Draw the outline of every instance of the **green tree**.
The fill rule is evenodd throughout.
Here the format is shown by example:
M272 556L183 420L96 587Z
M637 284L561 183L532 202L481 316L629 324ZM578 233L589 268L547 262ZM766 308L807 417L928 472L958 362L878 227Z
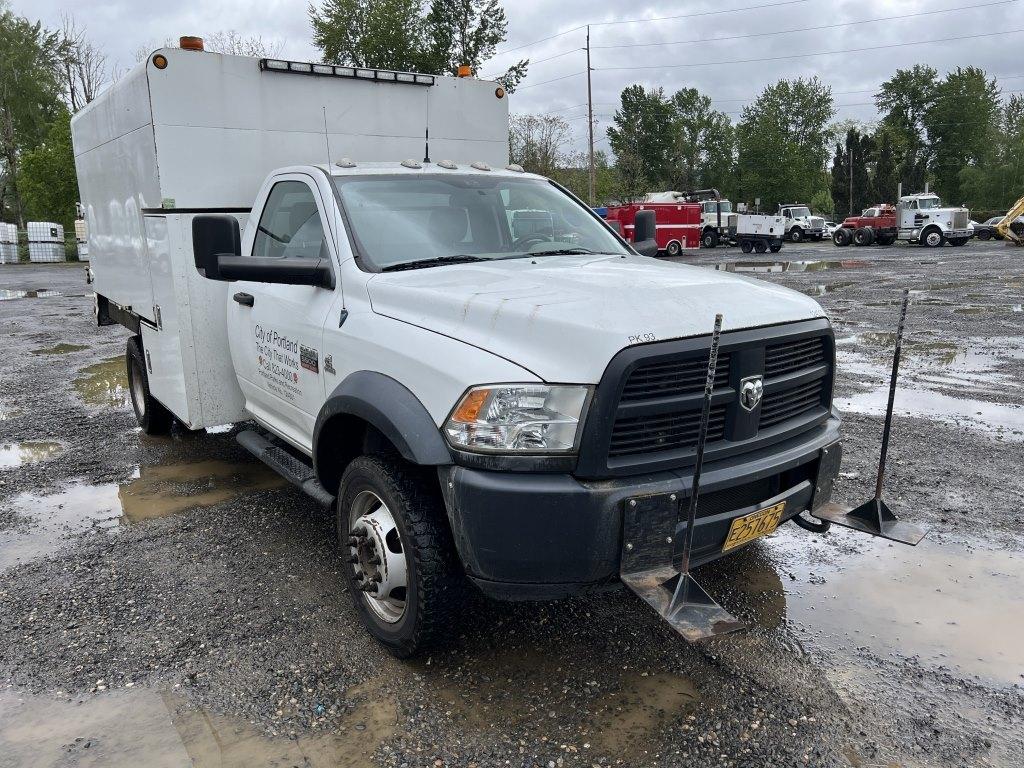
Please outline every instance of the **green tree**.
M898 165L898 176L907 192L921 191L928 177L928 166L931 155L929 146L925 139L924 119L935 98L939 76L934 68L916 64L911 70L897 70L893 77L884 83L874 97L877 109L883 114L882 126L888 130Z
M924 114L924 125L933 150L931 167L939 194L949 205L963 202L960 173L967 166L983 166L994 158L994 147L998 146L1001 114L999 90L995 79L989 80L984 71L974 66L950 72L937 88L935 97Z
M56 221L64 225L66 230L72 231L78 197L78 192L70 130L70 114L65 108L60 111L49 129L43 142L22 154L17 179L26 218L30 220Z
M715 187L721 190L725 187L731 187L731 179L734 162L734 131L730 120L725 114L713 109L711 99L694 88L687 88L677 91L671 98L671 106L674 113L672 123L674 143L672 154L672 166L668 187L681 190Z
M761 210L771 210L777 203L808 201L827 186L825 170L832 132L829 126L834 110L831 90L816 77L808 79L783 80L766 88L754 103L744 107L737 129L738 167L742 194L747 198L761 197Z
M872 203L890 202L894 203L900 180L900 171L898 155L892 132L888 127L883 125L876 131L874 142L876 147L875 152L874 172L871 179Z
M43 29L41 25L14 14L0 2L0 216L24 222L24 212L18 185L20 156L25 152L36 148L44 139L60 108L62 87L59 78L64 47L59 34Z
M672 162L675 143L672 123L674 111L671 103L665 97L662 89L646 90L639 84L629 86L621 92L621 107L613 115L613 125L607 129L609 143L616 157L620 185L619 196L624 199L635 199L651 189L665 188L672 180Z
M552 115L515 115L510 118L509 129L510 161L520 165L527 171L550 177L555 175L556 171L565 165L562 147L568 139L569 126L563 118Z
M1000 211L1008 209L1024 191L1024 95L1012 95L1003 108L1000 119L1000 128L995 138L995 145L989 159L981 165L968 165L959 171L962 194L971 207Z
M313 31L313 42L322 52L325 61L356 66L424 72L441 75L456 75L459 65L469 65L475 72L505 38L508 20L498 0L433 0L425 10L422 0L323 0L321 5L310 4L308 11ZM526 73L528 60L521 60L498 78L510 93Z
M809 204L812 211L818 213L828 216L834 215L836 207L831 194L826 188L823 188L812 197Z
M858 213L873 203L874 193L869 173L869 165L872 159L873 142L870 136L863 134L856 128L851 127L847 131L844 144L837 144L831 171L831 197L835 205L835 209L844 216Z

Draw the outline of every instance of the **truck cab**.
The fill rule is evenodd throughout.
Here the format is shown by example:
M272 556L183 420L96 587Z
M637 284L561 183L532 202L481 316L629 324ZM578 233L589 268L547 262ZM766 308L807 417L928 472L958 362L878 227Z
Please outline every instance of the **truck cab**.
M786 237L792 242L800 242L804 240L810 240L821 241L824 236L824 218L812 215L808 206L800 204L779 204L778 212L785 220Z
M76 162L90 225L98 320L128 328L126 362L135 414L146 433L243 422L238 441L336 516L341 571L366 629L395 656L406 657L449 638L470 587L498 600L553 599L608 587L638 564L672 567L680 506L692 491L705 399L709 409L692 564L720 558L753 539L736 537L736 522L772 510L773 527L826 504L840 465L839 414L831 405L836 357L833 331L820 305L804 294L727 273L644 257L576 197L550 180L507 163L507 105L497 84L377 70L367 77L324 65L162 50L103 94L73 122ZM281 107L242 115L233 91ZM369 159L316 160L339 145L353 147ZM707 378L715 316L724 316L717 362ZM428 141L411 115L446 128ZM368 107L361 124L348 119L354 101ZM420 159L381 159L413 147ZM271 165L269 155L295 157L295 163ZM638 218L653 237L652 216Z
M938 195L926 192L902 196L898 201L896 213L899 239L929 247L939 247L947 243L954 246L962 246L971 238L973 231L970 225L970 213L965 207L944 207Z

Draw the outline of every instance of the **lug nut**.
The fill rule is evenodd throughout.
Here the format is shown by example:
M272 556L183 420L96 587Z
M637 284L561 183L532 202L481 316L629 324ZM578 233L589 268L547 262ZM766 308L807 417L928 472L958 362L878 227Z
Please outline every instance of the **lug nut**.
M381 561L380 556L374 555L367 560L368 564L373 565L380 565Z
M382 576L379 572L372 577L372 581L376 583L380 583L382 580Z
M376 593L378 589L376 583L368 583L360 585L359 590L369 593Z
M364 525L360 525L352 528L352 534L359 537L363 537L367 536L367 531Z

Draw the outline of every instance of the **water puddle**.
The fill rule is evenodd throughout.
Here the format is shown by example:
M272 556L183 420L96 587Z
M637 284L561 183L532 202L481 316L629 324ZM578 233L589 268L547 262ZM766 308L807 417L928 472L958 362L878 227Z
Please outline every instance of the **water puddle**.
M64 343L59 343L51 347L33 350L33 354L40 355L58 355L67 354L84 350L89 348L83 345Z
M62 296L69 297L81 297L86 294L68 294L61 291L48 289L18 290L4 289L0 289L0 301L30 298L30 299L56 297Z
M851 281L842 281L838 282L818 284L800 290L804 293L811 296L824 296L855 284Z
M60 443L49 441L26 441L19 443L8 443L0 444L0 469L12 468L32 463L38 463L58 454L64 449Z
M133 688L72 699L58 699L9 691L0 693L0 754L13 765L30 765L42 768L77 765L102 766L109 768L178 768L185 765L200 768L244 768L248 766L293 766L345 768L368 768L375 765L371 757L381 743L395 734L398 715L393 702L359 704L345 715L340 726L332 732L316 732L295 738L267 737L249 723L190 706L180 695L141 688Z
M83 368L74 382L75 388L81 398L88 404L109 406L117 408L128 408L131 402L127 378L125 359L122 355Z
M57 493L46 495L23 493L15 496L10 505L17 524L0 532L0 569L28 562L55 552L70 539L93 529L116 530L117 526L137 523L194 509L224 503L247 492L283 487L285 480L260 463L232 463L215 460L193 463L161 465L140 468L133 479L126 483L91 484L75 481Z
M1024 611L1020 611L1020 592L1024 579L1024 553L991 550L980 545L940 543L928 537L915 548L895 546L883 540L870 539L834 526L828 537L813 537L792 526L785 526L763 543L767 561L760 567L786 571L791 577L784 580L786 612L807 644L851 652L864 647L881 656L914 657L927 666L945 668L1007 684L1024 683Z
M867 267L869 263L863 260L850 259L846 260L788 261L741 261L727 262L706 266L717 271L725 271L741 273L771 273L794 272L810 272L837 269L850 269Z

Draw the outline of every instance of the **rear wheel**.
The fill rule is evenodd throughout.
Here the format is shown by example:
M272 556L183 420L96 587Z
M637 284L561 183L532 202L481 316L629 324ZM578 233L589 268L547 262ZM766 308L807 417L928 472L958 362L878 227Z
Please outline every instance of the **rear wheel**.
M832 239L835 245L840 247L844 247L849 245L851 241L851 233L849 229L843 228L838 228L833 234Z
M424 473L394 457L364 455L350 462L341 479L337 504L338 532L348 585L363 624L376 639L398 658L407 658L446 639L463 604L464 585L434 474Z
M933 248L942 246L946 240L940 229L932 228L925 231L922 236L921 241L924 246Z
M853 233L853 242L859 246L870 246L875 240L875 235L874 230L870 227L860 227Z
M718 246L719 242L719 238L718 233L713 230L709 229L702 234L702 246L705 248L714 248Z
M753 250L753 246L751 241L747 240L742 240L740 244L741 251L745 254L749 254Z
M793 227L789 233L789 238L792 242L797 243L801 242L803 238L803 233L801 227Z
M965 237L960 237L958 238L952 238L948 241L951 245L956 247L963 246L967 243L969 238Z
M666 252L668 256L673 257L678 256L681 252L682 249L680 243L677 241L673 241L668 244L666 248Z
M768 250L768 246L765 242L761 240L757 240L754 244L754 249L756 253L763 254Z
M781 242L778 244L774 244L770 246L769 247L770 252L773 253L777 253L781 250L782 246Z
M127 341L126 362L130 396L137 421L144 433L151 435L165 434L169 431L173 418L172 414L151 395L148 380L148 375L140 337L135 336Z
M895 236L890 234L884 235L876 235L876 244L883 246L887 246L893 244L897 238Z

